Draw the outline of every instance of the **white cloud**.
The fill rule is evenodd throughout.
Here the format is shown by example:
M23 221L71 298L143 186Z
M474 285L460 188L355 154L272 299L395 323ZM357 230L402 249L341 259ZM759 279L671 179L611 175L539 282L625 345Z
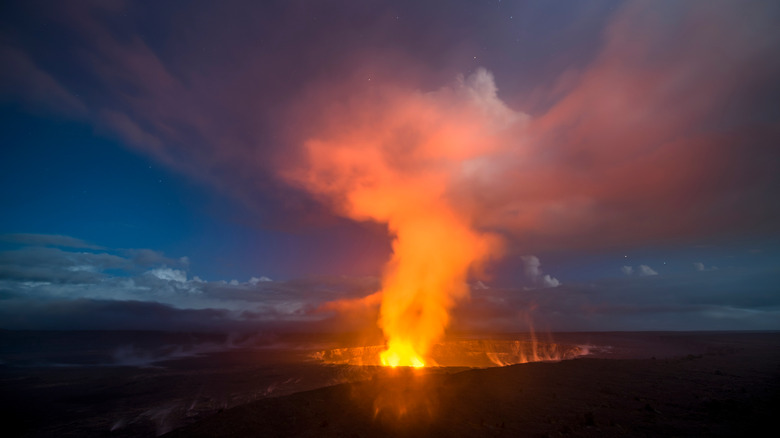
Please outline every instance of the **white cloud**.
M658 275L658 273L647 265L640 265L639 268L639 275L644 276L651 276Z
M71 266L67 268L68 271L75 272L89 272L94 273L98 272L98 271L97 267L90 265L77 265L75 266Z
M256 285L261 282L272 282L272 278L271 280L270 278L265 276L261 276L260 278L255 277L251 277L249 281L249 284L254 285Z
M696 270L701 272L708 271L713 271L719 269L715 266L712 266L708 268L701 262L695 262L693 264Z
M544 288L552 288L560 286L561 282L557 279L547 274L544 274L540 268L541 264L539 258L533 255L521 256L521 258L524 264L524 272L535 284L539 284Z
M625 275L632 275L634 271L633 267L631 266L623 266L622 265L621 270Z
M530 279L535 280L541 275L541 271L540 266L541 265L540 261L537 256L531 255L523 256L521 258L524 264L524 272Z
M149 271L150 274L158 279L183 283L187 281L187 277L184 271L164 267L162 268L157 268Z
M552 288L557 287L561 285L560 281L558 279L554 278L547 274L545 274L542 278L542 283L543 287L548 288Z

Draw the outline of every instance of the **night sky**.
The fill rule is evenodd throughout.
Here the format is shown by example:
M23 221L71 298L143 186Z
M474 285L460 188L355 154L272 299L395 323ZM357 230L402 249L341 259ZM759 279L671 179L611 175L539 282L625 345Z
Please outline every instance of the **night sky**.
M502 237L504 252L468 278L472 296L456 305L451 330L463 331L584 330L780 330L780 3L773 1L421 1L382 1L66 1L6 1L0 11L0 329L104 329L352 331L374 324L376 311L339 313L326 303L368 296L379 289L382 270L392 251L387 225L345 213L344 199L301 182L300 170L307 166L306 143L313 139L354 140L395 127L384 159L401 169L425 169L430 163L415 148L437 133L473 125L463 102L483 108L487 134L466 140L487 145L479 156L458 162L443 196L468 216L475 229ZM360 168L320 176L336 185Z

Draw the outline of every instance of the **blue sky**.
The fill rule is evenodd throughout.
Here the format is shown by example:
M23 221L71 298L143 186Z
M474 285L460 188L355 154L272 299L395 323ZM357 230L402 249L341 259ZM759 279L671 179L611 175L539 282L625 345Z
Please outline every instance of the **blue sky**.
M472 297L457 305L452 328L467 330L525 330L529 321L552 330L780 329L779 161L780 111L778 6L772 2L723 3L627 2L382 2L312 4L305 2L171 2L163 5L82 1L42 6L35 2L8 2L0 8L0 59L6 67L0 78L0 328L140 328L226 330L352 330L371 325L376 308L358 317L322 310L329 301L362 298L380 289L383 266L392 254L387 224L346 215L335 200L292 180L288 175L302 165L306 141L342 132L333 120L357 124L366 113L381 121L386 109L367 98L382 90L394 96L454 96L482 72L498 93L492 98L523 122L499 135L491 152L468 164L478 171L448 188L448 200L468 210L474 229L499 235L506 251L468 278Z

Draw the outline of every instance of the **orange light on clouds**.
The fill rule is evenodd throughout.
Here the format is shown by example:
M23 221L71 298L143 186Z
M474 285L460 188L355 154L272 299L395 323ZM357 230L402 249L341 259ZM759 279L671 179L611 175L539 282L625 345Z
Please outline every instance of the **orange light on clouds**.
M476 160L496 150L495 134L520 118L497 98L492 76L482 69L469 78L460 80L456 85L430 93L389 89L368 98L357 98L323 116L315 136L305 142L307 162L286 176L323 199L342 215L357 220L371 220L386 224L391 235L393 255L383 270L379 324L384 334L387 348L380 356L381 363L387 366L420 367L433 364L427 355L432 345L442 338L450 322L450 309L469 295L468 278L473 269L500 253L500 238L473 228L473 214L465 204L458 203L452 191L465 172L469 172Z

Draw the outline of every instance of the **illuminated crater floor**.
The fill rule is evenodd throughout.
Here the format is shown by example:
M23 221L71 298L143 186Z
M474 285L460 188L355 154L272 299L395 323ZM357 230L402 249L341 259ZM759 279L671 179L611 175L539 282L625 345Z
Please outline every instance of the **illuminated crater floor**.
M479 368L511 365L523 363L545 361L556 361L574 358L589 354L589 348L585 346L524 340L481 340L458 340L442 342L433 346L429 355L427 366L452 367L475 367ZM379 354L384 350L384 346L365 346L363 347L354 347L334 348L315 352L312 358L328 364L363 366L381 366Z

